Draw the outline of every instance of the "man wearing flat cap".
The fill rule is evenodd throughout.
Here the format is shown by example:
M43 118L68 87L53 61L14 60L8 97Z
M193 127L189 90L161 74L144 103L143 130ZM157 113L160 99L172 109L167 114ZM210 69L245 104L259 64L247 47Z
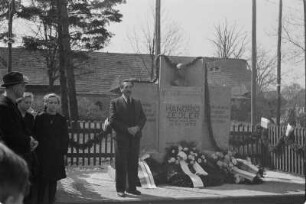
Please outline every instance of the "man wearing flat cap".
M37 146L37 142L31 137L27 136L25 126L23 122L21 114L17 107L16 100L17 99L22 97L25 90L26 83L28 82L28 78L21 73L16 71L3 75L3 82L1 86L5 89L4 93L0 97L0 132L1 138L6 145L16 153L23 157Z

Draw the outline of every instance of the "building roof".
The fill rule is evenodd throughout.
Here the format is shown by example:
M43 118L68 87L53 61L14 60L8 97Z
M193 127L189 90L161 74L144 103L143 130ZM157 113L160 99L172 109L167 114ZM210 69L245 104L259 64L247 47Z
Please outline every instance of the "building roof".
M115 81L117 81L121 78L135 78L141 80L149 80L150 72L148 69L149 65L147 64L150 60L148 55L111 53L91 52L90 51L88 60L80 61L80 60L75 63L75 74L76 88L78 93L95 94L103 94L107 93ZM46 68L45 60L40 51L31 51L21 48L14 48L12 51L12 69L23 73L29 77L30 81L29 85L48 85L47 66ZM2 77L7 71L6 64L7 48L0 48L0 73ZM55 85L59 85L59 80L56 80Z
M74 62L75 68L75 79L77 92L81 94L108 94L111 89L117 84L119 80L127 78L133 78L142 81L146 81L150 80L152 60L150 55L144 54L114 53L92 52L87 52L89 58L87 59L80 58ZM204 58L208 60L208 71L209 83L214 85L227 86L232 87L232 96L241 95L250 90L250 71L246 69L246 61L237 59L223 59L215 60L218 58ZM48 85L47 67L41 51L30 51L23 48L12 48L12 68L13 70L22 72L31 79L29 85ZM6 64L7 60L7 48L0 48L0 75L2 76L7 72L7 68ZM178 62L182 59L186 60L186 58L191 60L195 57L171 57L172 60ZM55 85L59 85L59 80L56 80Z

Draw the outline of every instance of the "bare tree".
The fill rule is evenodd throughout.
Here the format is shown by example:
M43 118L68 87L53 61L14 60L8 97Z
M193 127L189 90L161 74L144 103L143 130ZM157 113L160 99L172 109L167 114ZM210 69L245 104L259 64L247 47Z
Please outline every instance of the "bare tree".
M211 40L215 46L216 50L215 56L223 58L241 58L243 57L249 61L250 61L251 57L249 56L249 52L247 52L248 48L248 38L247 33L242 30L243 29L238 29L236 25L231 25L226 22L215 27L215 39ZM256 82L258 90L256 90L256 93L264 92L270 90L272 86L276 84L276 77L275 73L276 63L276 56L270 56L267 51L260 47L257 47L257 51L256 70L257 70L256 77Z
M276 62L276 56L269 56L268 52L260 48L261 49L257 49L257 75L256 80L257 86L258 88L257 93L261 92L265 92L269 90L276 85L276 80L277 78L275 74Z
M294 107L298 102L298 98L301 91L303 90L300 84L294 83L288 85L283 87L282 92L281 92L283 97L286 99L288 104L286 105L290 105Z
M291 4L296 6L292 8L293 10L288 14L284 20L283 31L284 31L284 35L282 39L287 47L288 52L289 51L287 55L288 59L292 60L296 63L300 63L300 62L304 61L305 56L304 55L305 51L304 40L304 24L303 13L301 9L303 7L302 5L302 1L295 1L293 2L296 4Z
M224 22L217 25L215 27L214 39L209 40L214 44L215 48L215 55L216 57L225 58L242 58L244 55L246 51L247 43L248 45L247 33L245 32L241 29L236 26L236 24L230 24L226 21L224 21Z
M5 44L7 41L7 31L8 33L7 23L4 21L0 21L0 40L2 40L4 39ZM3 18L7 18L8 10L8 3L9 5L8 1L0 1L0 19Z
M182 29L177 23L169 18L164 10L162 10L161 15L161 53L165 55L180 55L184 53L187 42ZM153 7L151 7L150 14L145 23L145 25L141 25L141 27L136 27L132 33L128 33L127 37L131 45L135 52L139 53L148 54L154 54L155 50L154 45L154 27L155 11Z
M132 33L128 33L127 36L131 46L136 53L149 54L154 54L154 49L155 51L154 44L154 25L149 25L152 23L146 22L147 23L143 26L137 29L134 29Z
M297 0L290 2L292 7L291 6L291 11L285 20L283 29L284 31L284 35L283 39L284 41L288 46L287 45L288 55L288 59L298 64L302 63L304 60L304 66L305 73L304 78L305 84L304 84L306 87L306 1L304 0ZM306 93L305 95L304 102L304 106L306 106Z
M150 73L154 68L154 55L156 51L154 37L154 28L155 10L153 4L150 9L149 16L146 20L146 22L139 27L134 28L133 32L127 34L127 38L134 52L141 54L149 54L152 61L149 66L144 62L144 65ZM169 18L164 10L162 10L161 15L161 54L166 55L170 55L174 56L177 55L181 55L185 53L188 41L183 32L182 28L174 21Z

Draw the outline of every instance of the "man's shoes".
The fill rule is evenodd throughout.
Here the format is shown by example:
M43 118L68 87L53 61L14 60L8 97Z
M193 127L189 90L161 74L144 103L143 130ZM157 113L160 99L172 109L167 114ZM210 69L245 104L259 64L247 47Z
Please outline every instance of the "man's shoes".
M137 190L131 190L133 191L127 190L127 193L134 195L141 195L141 192Z
M127 195L123 192L117 192L117 195L120 197L125 197Z

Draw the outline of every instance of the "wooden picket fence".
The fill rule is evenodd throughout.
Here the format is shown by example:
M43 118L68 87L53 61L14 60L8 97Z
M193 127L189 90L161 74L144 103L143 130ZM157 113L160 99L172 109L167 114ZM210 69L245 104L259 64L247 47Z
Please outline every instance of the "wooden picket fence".
M275 152L271 151L273 147L277 144L281 137L285 135L286 127L284 126L272 126L268 128L266 135L261 132L258 132L249 125L232 125L230 133L229 150L236 152L238 156L243 158L250 157L252 162L261 166L275 170L286 172L293 174L302 176L305 175L305 161L304 156L305 152L305 148L306 128L296 128L294 132L294 144L304 148L304 153L296 151L292 146L288 145L283 146L280 152Z
M74 122L71 122L69 128L69 141L70 139L67 157L67 164L70 165L84 166L87 165L101 165L103 162L111 160L114 156L114 142L111 134L108 134L102 137L100 134L102 130L102 122L94 121L78 121Z
M305 174L304 157L303 155L295 151L289 146L285 146L283 151L279 154L270 151L270 145L275 145L280 138L284 133L286 127L273 126L268 129L268 133L266 138L263 137L264 135L257 131L249 125L233 125L230 130L229 145L229 150L236 152L238 156L243 158L250 157L253 163L266 167L302 176ZM78 121L71 124L69 130L70 143L67 158L67 164L80 166L89 165L101 165L103 162L112 160L114 156L114 142L111 134L106 135L103 137L99 136L102 130L102 122L92 121ZM295 142L296 144L305 146L306 129L302 128L295 128ZM91 142L92 146L87 144Z
M304 176L305 174L305 152L306 128L296 128L294 131L294 144L299 146L303 148L303 152L296 151L296 149L289 145L284 145L282 149L279 153L269 152L269 154L263 156L270 158L270 168L275 169L293 174ZM269 144L276 145L282 136L285 135L286 127L273 126L269 128Z
M229 141L229 150L236 153L236 157L247 159L245 158L249 157L254 164L258 164L262 165L262 155L261 134L256 133L253 129L251 125L232 125L231 127Z

